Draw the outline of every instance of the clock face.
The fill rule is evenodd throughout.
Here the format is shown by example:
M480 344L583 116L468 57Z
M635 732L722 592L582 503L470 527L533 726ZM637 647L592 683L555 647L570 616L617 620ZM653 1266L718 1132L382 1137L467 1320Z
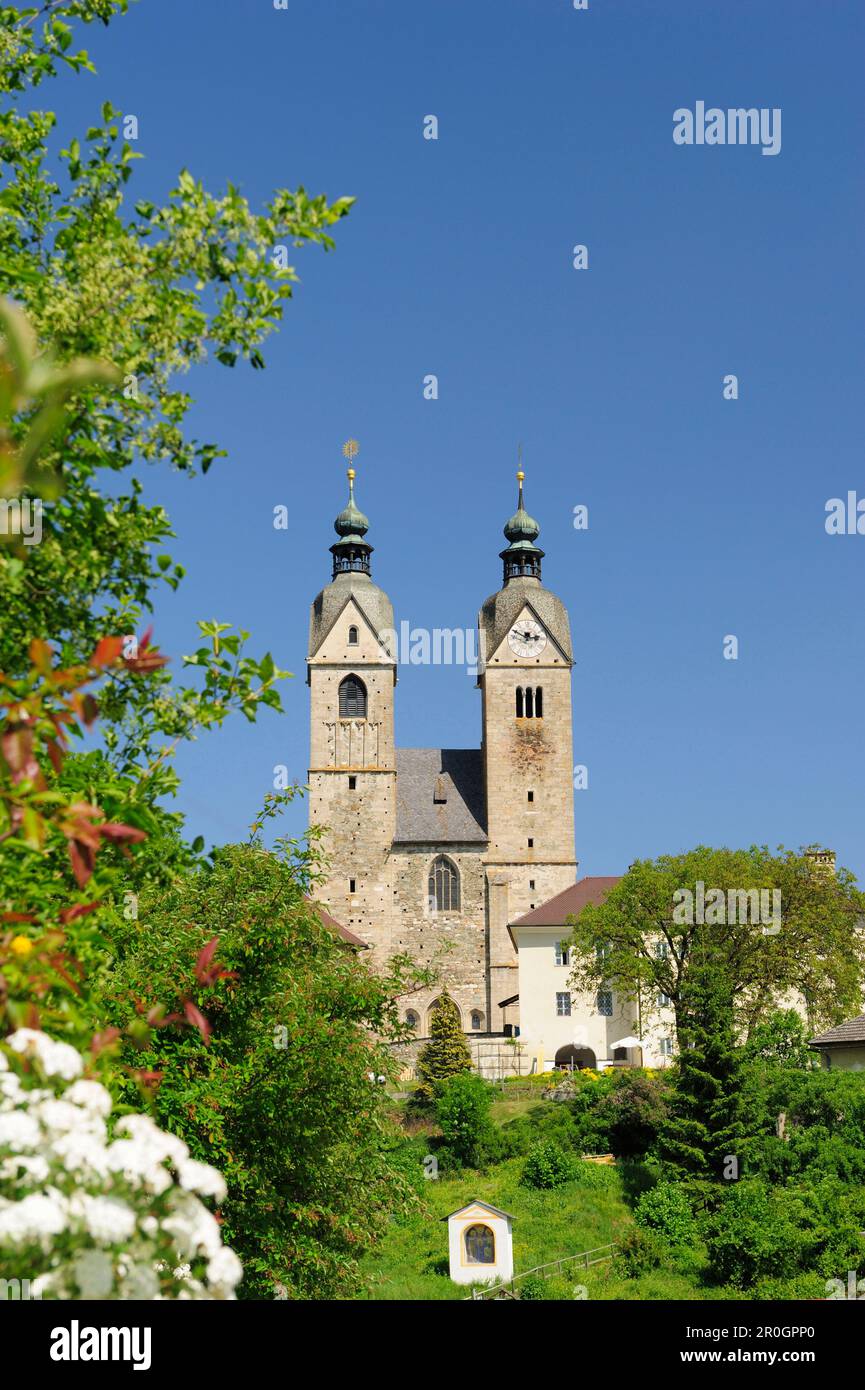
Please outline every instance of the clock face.
M530 618L524 618L517 622L508 634L508 642L513 652L519 657L538 657L543 650L547 641L545 633L538 623Z

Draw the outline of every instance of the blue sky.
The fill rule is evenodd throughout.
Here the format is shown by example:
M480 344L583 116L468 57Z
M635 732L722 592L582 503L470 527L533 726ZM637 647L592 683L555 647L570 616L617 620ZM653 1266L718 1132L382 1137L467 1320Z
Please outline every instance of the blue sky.
M230 451L203 480L146 469L147 492L169 507L188 579L157 605L156 636L176 660L195 645L195 618L214 617L253 629L253 646L297 674L284 688L285 717L233 723L180 753L189 830L217 842L242 837L281 763L303 782L308 760L307 622L310 600L329 579L333 518L345 500L343 440L360 440L358 500L371 519L374 577L413 627L468 627L501 580L502 525L514 508L516 442L523 441L528 507L541 523L545 581L569 606L574 644L574 758L589 767L589 789L576 793L576 845L582 873L617 873L636 858L707 844L827 843L860 877L865 869L862 706L865 683L865 536L826 536L825 501L865 487L862 448L864 10L859 0L762 0L721 6L698 0L591 0L586 12L563 0L292 0L283 12L268 0L140 1L127 18L87 37L99 77L62 80L59 107L63 139L82 133L106 97L141 123L133 193L162 199L183 165L217 192L231 179L256 204L279 186L358 197L331 256L307 248L294 260L302 279L262 372L209 365L192 373L193 431ZM455 667L404 667L397 689L397 742L404 746L475 746L481 706L473 679ZM672 138L674 109L706 106L782 108L782 152L769 158L753 147L677 147ZM273 506L290 505L291 530L273 530ZM724 374L739 375L739 400L722 399ZM589 246L589 270L573 270L571 248ZM739 660L722 659L724 635L739 637ZM425 115L439 117L438 141L421 138ZM439 400L422 398L425 374L438 375ZM589 506L589 530L572 527L575 505ZM307 814L302 806L282 826L300 834Z

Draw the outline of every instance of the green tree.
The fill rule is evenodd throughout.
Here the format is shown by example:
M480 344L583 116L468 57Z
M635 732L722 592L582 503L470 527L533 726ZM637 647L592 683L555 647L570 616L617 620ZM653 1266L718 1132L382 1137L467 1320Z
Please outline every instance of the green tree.
M449 1152L462 1164L478 1167L487 1154L495 1135L490 1115L493 1094L490 1085L480 1077L469 1072L461 1072L440 1083L435 1105L436 1117Z
M178 744L219 726L235 711L254 721L260 709L280 710L280 672L271 654L252 656L247 631L203 620L179 680L143 626L164 586L176 589L184 574L164 548L172 530L163 507L143 504L140 465L158 464L205 474L223 450L189 436L185 422L193 400L183 388L183 373L210 357L221 371L243 360L261 369L263 341L277 328L297 277L287 260L289 246L334 246L329 231L354 201L281 189L257 212L231 183L214 195L185 170L161 203L129 198L136 153L120 135L120 113L105 100L85 134L69 131L59 161L47 148L57 123L53 111L36 109L39 96L58 71L94 72L88 53L77 47L82 27L110 23L127 11L127 0L51 0L37 8L0 7L0 292L17 300L0 324L0 503L45 501L40 544L26 546L0 535L0 580L5 598L0 640L2 751L0 759L0 918L21 924L17 950L5 979L0 1006L51 1016L57 989L66 990L66 1026L80 1035L90 1024L87 981L92 970L108 965L112 925L149 885L166 884L195 865L203 845L183 840L181 817L165 803L178 786L171 759ZM91 861L101 837L94 824L127 824L135 835L135 851L123 858L104 835L96 874ZM47 964L37 993L27 993L34 974L20 968L28 944ZM61 698L88 681L91 687L72 713L59 709ZM60 758L50 722L61 715L70 744ZM24 731L16 710L38 707L41 722ZM82 750L98 710L99 743Z
M25 473L27 493L48 497L40 545L0 549L4 618L0 639L0 669L13 679L25 673L32 638L55 643L63 666L84 661L105 634L138 635L139 646L148 649L141 628L163 584L176 589L184 574L165 549L171 525L161 505L145 506L136 465L163 462L178 470L206 472L223 451L216 444L189 437L184 426L193 399L182 388L182 374L208 357L227 369L242 359L263 368L262 344L279 324L297 277L286 258L289 246L334 246L329 231L354 201L281 189L257 212L232 184L215 195L184 170L162 204L128 198L137 154L120 134L120 113L107 101L82 139L71 133L61 154L62 179L46 145L57 117L33 108L37 91L61 68L93 73L86 51L75 49L80 26L110 22L127 11L127 0L52 0L40 9L0 7L0 294L12 294L25 309L40 344L50 346L54 371L83 358L112 366L111 381L85 376L64 397L66 424L62 437L45 438L36 469ZM227 634L224 624L201 625L207 649L199 647L186 662L200 680L174 682L164 663L146 663L107 682L99 697L104 761L90 773L132 779L136 798L154 807L177 786L170 758L178 742L220 724L232 707L252 720L263 705L279 709L276 666L269 654L254 663L245 650L248 632ZM24 407L10 429L13 444L30 436L33 411ZM0 496L22 476L13 450L0 477ZM244 680L253 664L258 680Z
M463 1033L457 1008L446 989L440 997L438 1006L433 1012L430 1028L430 1039L419 1052L416 1068L419 1084L414 1094L416 1100L428 1103L433 1100L436 1092L436 1084L448 1078L471 1070L471 1055Z
M670 998L679 1031L686 1008L686 979L701 929L696 903L697 885L722 891L724 907L722 952L731 987L738 1036L746 1037L777 1008L778 998L797 990L805 999L811 1025L834 1023L859 1011L865 973L865 934L860 929L865 903L852 874L843 868L831 876L813 861L808 850L771 852L764 846L737 851L700 846L687 853L634 863L601 905L588 905L573 924L574 987L593 992L603 983L633 1001L635 1019L641 1015L643 1026L657 1013L659 994ZM780 895L780 914L769 924L759 919L764 903L774 910L776 890ZM694 910L689 921L682 893L694 894ZM705 926L712 927L717 906L705 909Z
M187 1143L193 1156L219 1167L229 1187L221 1212L225 1238L243 1261L245 1271L242 1297L325 1298L356 1290L359 1257L379 1238L391 1212L405 1208L413 1190L399 1156L400 1136L388 1120L380 1075L396 1080L395 1064L386 1040L401 1036L396 996L418 982L407 960L393 961L390 975L377 975L325 925L307 897L317 861L315 851L285 843L279 856L254 843L218 850L212 864L167 891L143 896L138 920L125 922L102 1005L114 1025L133 1031L137 1020L142 1029L141 1044L125 1043L125 1061L153 1083L155 1119ZM138 1105L137 1083L129 1081L126 1099Z
M739 1107L741 1056L734 1039L733 988L726 969L722 937L704 928L686 979L680 1002L679 1042L681 1050L675 1066L672 1097L659 1136L660 1155L668 1168L682 1177L722 1180L738 1176L738 1167L724 1174L730 1157L742 1163L742 1130Z

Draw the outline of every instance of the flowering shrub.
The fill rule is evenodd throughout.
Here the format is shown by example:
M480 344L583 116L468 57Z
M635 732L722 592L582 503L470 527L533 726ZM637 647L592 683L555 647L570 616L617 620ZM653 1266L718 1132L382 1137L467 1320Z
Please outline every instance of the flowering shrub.
M226 1186L218 1170L190 1158L187 1146L139 1113L118 1120L115 1140L108 1142L106 1121L113 1105L108 1092L100 1083L82 1078L83 1060L73 1047L32 1029L20 1029L5 1039L10 1050L21 1058L20 1074L0 1051L0 1273L4 1279L30 1280L31 1296L64 1299L231 1299L243 1273L239 1258L222 1243L218 1221L198 1197L224 1198Z

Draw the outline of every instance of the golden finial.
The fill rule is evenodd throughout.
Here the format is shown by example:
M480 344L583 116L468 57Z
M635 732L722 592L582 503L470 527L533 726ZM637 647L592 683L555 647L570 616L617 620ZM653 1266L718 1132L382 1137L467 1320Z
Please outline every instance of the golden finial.
M343 454L350 461L355 458L359 451L359 442L353 439L349 439L343 446Z
M351 466L354 459L357 455L359 451L359 444L357 440L353 439L349 439L344 443L342 452L344 456L349 462L349 467L347 471L347 475L350 485L350 490L353 496L353 482L356 475L355 469Z

